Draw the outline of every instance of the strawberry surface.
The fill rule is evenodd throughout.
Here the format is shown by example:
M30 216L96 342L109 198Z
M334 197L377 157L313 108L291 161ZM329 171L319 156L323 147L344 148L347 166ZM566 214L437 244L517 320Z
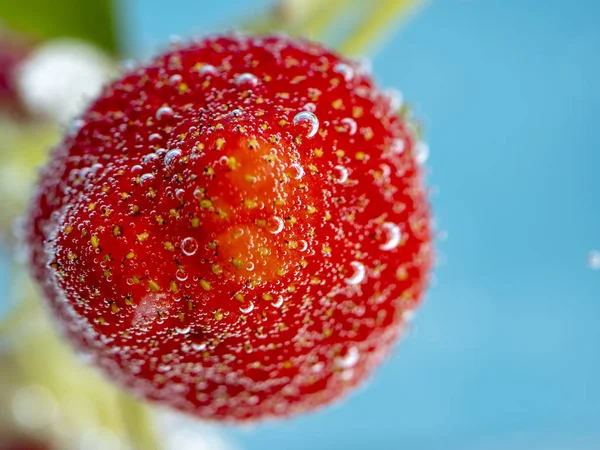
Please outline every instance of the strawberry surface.
M207 419L248 420L296 414L324 405L342 396L364 379L383 360L422 296L432 259L429 209L415 150L417 144L414 128L399 111L392 97L381 92L359 65L313 43L282 37L216 36L177 46L111 84L70 130L43 171L24 226L31 268L67 337L113 379L142 396Z

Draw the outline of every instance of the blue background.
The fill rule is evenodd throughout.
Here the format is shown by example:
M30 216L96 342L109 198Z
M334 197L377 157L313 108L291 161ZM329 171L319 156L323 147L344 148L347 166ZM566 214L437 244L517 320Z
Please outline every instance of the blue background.
M483 449L574 450L600 449L600 271L591 270L585 261L590 250L600 247L600 129L600 3L595 0L438 0L431 3L379 50L372 64L381 85L399 88L425 123L432 154L427 164L430 184L440 192L432 198L438 229L448 233L448 239L437 244L439 260L434 283L410 333L373 380L342 404L295 420L264 425L249 429L225 428L222 432L245 449L364 449L371 448L425 450ZM131 56L146 56L161 48L170 35L221 30L268 2L233 0L211 2L192 0L131 0L125 3L123 24Z

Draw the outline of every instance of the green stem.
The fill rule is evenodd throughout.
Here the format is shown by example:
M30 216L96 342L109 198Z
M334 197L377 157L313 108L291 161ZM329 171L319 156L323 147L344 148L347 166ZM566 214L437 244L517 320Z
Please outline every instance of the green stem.
M339 49L341 53L352 56L362 55L394 25L407 18L425 0L379 0L371 8L364 20L349 34L347 39L340 45Z

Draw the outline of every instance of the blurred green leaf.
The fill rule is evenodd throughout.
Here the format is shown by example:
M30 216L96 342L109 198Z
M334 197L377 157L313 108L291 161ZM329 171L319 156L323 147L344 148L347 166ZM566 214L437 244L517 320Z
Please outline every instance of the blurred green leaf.
M0 3L0 25L4 25L11 29L37 39L47 39L63 37L79 38L96 45L113 54L119 51L116 29L116 15L115 1L108 0L3 0Z

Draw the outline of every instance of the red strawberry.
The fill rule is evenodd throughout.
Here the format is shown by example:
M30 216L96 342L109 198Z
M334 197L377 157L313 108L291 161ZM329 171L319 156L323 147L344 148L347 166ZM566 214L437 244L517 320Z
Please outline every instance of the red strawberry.
M109 376L143 396L208 419L253 420L271 416L285 416L317 408L341 396L366 377L388 352L401 331L406 317L420 301L431 262L429 210L415 158L415 135L392 103L355 64L315 44L281 37L213 37L176 48L110 85L79 121L46 166L25 227L34 274L72 342L90 354Z

